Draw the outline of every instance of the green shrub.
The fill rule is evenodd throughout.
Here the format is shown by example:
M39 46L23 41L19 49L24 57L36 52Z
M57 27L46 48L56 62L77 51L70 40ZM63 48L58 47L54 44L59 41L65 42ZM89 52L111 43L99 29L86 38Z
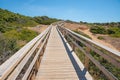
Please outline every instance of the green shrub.
M5 26L2 24L0 24L0 32L4 33L5 31Z
M19 36L20 34L21 33L15 30L11 30L6 32L5 31L4 35L6 38L11 39L16 39L17 40L21 38Z
M18 50L19 49L17 44L17 40L13 38L7 38L1 35L0 36L0 45L3 45L1 46L0 47L0 55L2 55L6 54L7 55L12 54Z
M112 36L113 37L120 37L120 28L116 27L112 27L107 30L108 34Z
M26 29L23 29L20 33L19 38L20 36L20 40L26 40L27 42L34 38L37 34L36 32Z
M18 30L20 31L15 30L11 30L4 33L0 33L0 45L3 45L1 46L0 47L0 57L1 59L1 55L4 61L1 61L0 59L0 64L1 64L6 60L17 51L26 43L35 37L37 34L36 32L23 28L24 29Z
M100 26L95 26L90 28L90 32L97 34L106 34L107 32L107 31L104 27Z
M101 40L103 40L105 39L101 36L96 37Z
M120 37L120 27L119 26L109 27L105 28L102 26L93 26L95 27L91 27L90 30L92 33L97 34L107 34L112 36L113 37ZM100 40L100 37L99 38Z
M0 7L0 32L4 33L10 30L16 29L16 27L28 27L29 25L29 27L38 25L39 24L35 21L34 20L32 17L25 16L11 12L7 10L1 9Z
M24 40L28 42L29 41L34 38L37 34L36 32L29 30L25 28L21 29L20 31L14 30L8 31L4 33L4 35L6 38L19 40L23 40L24 42Z
M37 23L41 24L50 25L50 24L55 22L60 20L54 18L50 18L46 16L36 16L38 17L34 17L34 19Z

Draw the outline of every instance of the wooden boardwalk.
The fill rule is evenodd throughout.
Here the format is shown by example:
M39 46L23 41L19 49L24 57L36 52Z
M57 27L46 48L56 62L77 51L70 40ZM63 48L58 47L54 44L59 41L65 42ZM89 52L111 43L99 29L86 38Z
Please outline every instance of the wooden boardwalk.
M120 68L120 52L113 50L112 49L100 44L93 41L68 29L63 27L61 23L60 25L57 24L56 26L50 25L46 30L29 42L18 51L11 57L7 60L1 65L0 66L0 80L45 80L94 80L94 79L89 73L86 68L88 68L92 65L89 65L89 62L91 62L102 72L101 75L103 75L104 74L108 80L117 80L120 78L114 75L117 75L110 72L109 70L90 54L90 50L94 52L102 58L108 61L108 62L112 64L108 66L114 65L116 68ZM79 58L74 51L75 48L80 50L83 54L84 52L84 64L81 62ZM81 42L84 46L82 46L80 44ZM70 41L70 45L69 43L68 41ZM40 64L40 68L39 66Z
M79 79L75 70L70 59L66 50L63 43L61 38L55 26L53 26L51 32L46 48L44 55L41 62L40 67L37 74L36 79L37 80L79 80Z

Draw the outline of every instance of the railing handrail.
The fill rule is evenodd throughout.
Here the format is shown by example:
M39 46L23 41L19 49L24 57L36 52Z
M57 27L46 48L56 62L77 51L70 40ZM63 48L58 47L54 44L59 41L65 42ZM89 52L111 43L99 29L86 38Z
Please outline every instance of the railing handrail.
M62 26L58 26L60 31L61 31L64 36L68 41L72 47L73 49L73 51L75 51L75 47L77 47L80 51L81 49L82 54L83 52L85 56L86 57L84 61L85 61L84 64L87 69L88 69L89 65L89 60L97 66L95 67L98 67L100 71L102 71L107 78L111 80L119 80L109 71L107 71L109 70L104 67L106 66L104 66L96 59L90 54L92 50L94 52L96 53L94 54L97 54L102 57L102 58L106 60L116 67L119 68L120 66L120 52L116 51L117 50L112 50L112 49L107 47L103 45L93 41L83 36L68 29Z
M44 35L48 33L48 32L51 28L51 24L48 28L39 35L29 42L18 51L12 56L1 65L0 66L0 80L2 80L6 78L11 72L13 70L14 70L17 65L19 65L19 62L26 56L28 51L41 39Z
M114 50L106 46L92 40L83 36L76 33L67 28L63 27L65 29L71 33L85 40L90 42L91 43L104 49L104 50L108 50L107 51L112 53L117 56L120 57L120 52L116 50Z
M63 44L65 41L65 44L70 52L71 51L73 52L67 54L71 54L76 62L76 63L81 70L82 71L83 71L85 67L82 62L81 62L79 58L75 53L75 51L73 51L72 46L71 47L67 40L58 27L57 28L57 29L63 41ZM95 80L93 78L87 70L86 69L86 74L84 75L86 79L87 80ZM82 78L80 76L82 75L79 75L79 78ZM78 69L78 71L79 71L79 70Z

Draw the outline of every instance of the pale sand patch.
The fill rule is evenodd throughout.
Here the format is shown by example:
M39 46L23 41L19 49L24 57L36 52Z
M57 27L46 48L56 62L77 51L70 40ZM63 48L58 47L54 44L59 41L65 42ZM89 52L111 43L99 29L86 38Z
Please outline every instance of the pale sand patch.
M28 29L35 31L39 33L43 32L49 25L38 25L34 27L28 27Z

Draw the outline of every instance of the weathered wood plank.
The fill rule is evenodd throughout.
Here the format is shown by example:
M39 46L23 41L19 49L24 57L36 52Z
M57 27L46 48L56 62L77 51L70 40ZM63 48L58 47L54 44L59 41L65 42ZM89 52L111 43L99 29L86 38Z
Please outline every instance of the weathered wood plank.
M43 58L41 62L41 65L37 74L36 79L37 80L46 80L50 79L48 80L53 79L51 80L56 79L54 80L61 79L67 79L71 80L69 79L79 80L75 70L72 64L66 51L63 43L60 36L57 31L56 28L57 27L53 27L51 32L50 37L48 41L48 42Z

